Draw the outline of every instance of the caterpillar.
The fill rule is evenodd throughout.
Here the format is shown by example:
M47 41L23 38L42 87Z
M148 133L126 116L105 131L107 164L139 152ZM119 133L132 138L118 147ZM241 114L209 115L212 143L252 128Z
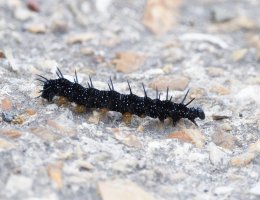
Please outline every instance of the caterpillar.
M205 114L201 107L192 107L188 108L188 106L195 98L191 99L188 103L184 103L189 92L189 89L180 103L176 103L172 102L172 97L169 98L169 88L167 87L166 100L160 100L160 94L158 94L158 89L156 89L156 98L154 99L148 97L143 83L142 85L144 93L144 97L140 97L134 94L133 93L129 81L127 81L130 94L121 94L114 89L114 86L111 78L108 84L109 90L99 90L94 88L92 80L90 76L89 77L88 87L84 87L78 83L77 71L75 74L74 82L69 81L64 77L59 68L58 67L56 73L58 77L57 79L48 79L41 75L36 75L38 76L37 80L43 84L43 89L39 91L41 93L39 97L41 97L49 102L53 100L54 96L59 96L67 98L69 102L73 102L79 105L84 106L87 108L93 108L100 109L104 108L113 111L119 112L123 114L128 113L142 117L148 116L152 118L158 118L162 123L167 118L171 118L174 126L181 118L186 118L198 126L194 119L198 118L202 120L205 119Z

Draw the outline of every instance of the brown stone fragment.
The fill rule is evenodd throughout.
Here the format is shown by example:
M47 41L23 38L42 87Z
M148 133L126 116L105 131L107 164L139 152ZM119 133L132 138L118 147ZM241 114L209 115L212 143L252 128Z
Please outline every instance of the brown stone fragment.
M69 27L68 22L63 20L56 20L52 22L51 28L52 32L62 33L66 33L68 31Z
M40 34L42 34L46 32L47 30L47 28L45 24L41 23L37 24L30 24L26 26L26 30L31 33Z
M178 139L183 141L186 142L192 143L192 138L184 131L178 131L174 133L168 135L168 138Z
M0 49L0 58L6 58L6 57L3 51Z
M199 99L205 96L206 94L206 90L203 88L198 87L194 87L194 89L193 87L190 93L189 92L189 97L192 98Z
M3 111L7 111L11 109L12 107L12 103L10 99L6 97L2 99L1 102L1 107Z
M33 109L33 108L29 108L25 110L26 113L31 116L36 114L37 113L36 110Z
M93 33L79 33L71 35L67 38L67 43L69 44L73 44L86 42L95 38L95 34Z
M182 140L182 141L192 143L196 145L196 147L201 148L205 145L205 137L199 130L195 129L184 129L182 130L168 135L169 138L174 138Z
M129 73L138 70L140 66L144 63L145 59L145 56L142 54L134 52L128 51L124 51L126 52L118 52L115 59L113 60L112 61L112 65L113 63L116 67L116 70L120 72L127 73Z
M40 10L40 7L38 1L36 0L27 0L27 7L31 10L37 12L41 11Z
M99 122L101 117L101 113L97 112L98 111L93 111L93 115L90 116L88 120L88 122L96 124L100 123Z
M37 127L33 128L30 129L31 133L32 133L44 140L51 142L52 142L60 138L58 135L57 135L52 131L51 131L44 127L38 127L36 128Z
M250 144L249 148L248 149L245 153L239 155L232 158L231 158L230 162L232 166L239 167L245 166L249 164L254 160L256 156L260 155L260 140L257 141L257 142Z
M178 11L182 0L148 0L145 7L143 19L143 22L146 27L155 34L162 34L168 32L177 22Z
M14 148L15 145L12 143L2 138L0 138L0 151L5 150L11 149Z
M222 85L215 85L211 87L210 90L210 91L219 95L229 95L230 93L230 89L229 89L226 87Z
M207 72L209 76L214 77L219 77L223 75L224 74L224 70L222 68L216 67L211 67L207 69Z
M73 136L77 134L76 127L75 128L75 123L62 114L60 116L54 119L50 120L47 121L47 124L51 127L57 130L61 135L66 136Z
M142 146L142 142L134 135L133 134L119 128L112 128L111 130L113 133L115 138L119 141L128 146L132 147L141 148Z
M63 163L58 161L59 162L49 164L47 167L48 174L51 179L55 185L56 185L57 189L62 189L63 185L62 174Z
M23 133L19 131L14 129L4 129L0 130L0 135L7 137L12 139L20 137L22 134Z
M239 49L235 51L234 51L232 55L232 57L233 61L237 62L241 60L245 57L248 52L248 49Z
M223 147L221 148L232 149L234 147L236 139L234 136L229 133L222 131L219 131L215 132L212 136L212 141L218 146Z
M155 90L157 87L160 90L166 90L166 89L168 86L170 90L183 90L188 86L189 80L188 78L183 76L177 75L172 75L170 76L160 76L154 79L149 83L149 87L153 88Z
M255 157L255 155L256 154L252 153L246 152L248 153L244 153L240 155L236 156L232 158L231 158L230 162L232 166L238 167L245 166L252 162L252 161Z
M101 196L102 200L150 200L154 200L156 199L152 195L147 192L142 188L133 182L132 182L128 180L108 180L106 181L102 181L98 183L97 189Z
M13 124L19 124L19 125L23 124L26 120L24 115L23 114L15 116L13 120L10 122Z

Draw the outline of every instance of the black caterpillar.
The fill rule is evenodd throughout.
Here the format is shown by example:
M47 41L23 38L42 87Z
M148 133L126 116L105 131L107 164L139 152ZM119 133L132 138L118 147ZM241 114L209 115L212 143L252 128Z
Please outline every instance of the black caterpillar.
M205 115L203 110L201 108L187 107L195 98L191 99L188 103L184 104L184 102L188 94L189 89L180 103L175 103L171 101L172 97L168 98L168 87L167 89L166 100L160 100L160 94L158 94L158 90L156 90L156 98L154 99L148 98L144 85L142 84L144 92L144 97L140 97L132 93L132 91L129 82L127 81L130 90L130 94L121 94L114 90L113 81L110 78L110 84L108 83L109 90L99 90L94 87L90 76L87 89L78 83L77 74L75 70L75 75L74 82L71 82L63 77L61 72L58 68L56 73L59 79L48 79L40 75L37 80L43 83L43 88L39 97L52 101L55 96L61 96L67 98L69 102L74 102L78 105L82 105L88 108L105 108L111 111L119 112L123 114L128 113L136 115L140 117L148 116L154 118L159 118L159 120L163 122L167 118L171 118L175 126L176 122L182 118L186 118L193 122L196 126L195 118L205 119Z

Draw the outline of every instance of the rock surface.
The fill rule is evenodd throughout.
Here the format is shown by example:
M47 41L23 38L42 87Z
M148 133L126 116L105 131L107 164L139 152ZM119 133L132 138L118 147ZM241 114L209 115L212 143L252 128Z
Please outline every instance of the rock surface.
M0 173L0 199L10 200L23 199L35 200L82 199L98 200L135 199L157 200L188 199L259 199L260 157L260 100L260 72L259 68L260 54L260 11L260 0L219 1L209 0L155 0L98 0L94 1L76 0L55 1L49 0L0 0ZM154 98L158 87L161 99L165 99L167 86L174 102L180 103L188 89L191 89L185 103L196 98L188 107L202 107L206 115L205 120L196 119L198 127L186 119L181 119L174 127L171 120L167 118L163 124L157 119L139 117L105 110L89 109L68 103L66 99L57 97L52 103L37 97L43 86L36 80L38 74L50 79L55 79L58 66L66 77L72 81L76 70L80 84L87 86L90 75L97 89L108 90L107 82L112 79L116 90L121 93L130 94L126 80L130 82L133 93L143 97L142 82L149 97Z

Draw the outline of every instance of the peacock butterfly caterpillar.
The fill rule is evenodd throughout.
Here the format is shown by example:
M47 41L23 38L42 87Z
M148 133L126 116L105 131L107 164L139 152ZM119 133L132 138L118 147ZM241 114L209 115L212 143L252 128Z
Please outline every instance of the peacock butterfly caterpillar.
M161 100L157 89L156 92L156 98L154 99L148 97L143 83L142 85L144 93L144 97L140 97L132 93L132 90L129 82L127 81L130 93L128 94L121 94L115 90L112 80L108 84L109 90L99 90L94 87L90 76L89 78L88 87L84 87L78 83L78 78L75 70L75 75L74 82L69 81L64 77L59 68L58 67L56 73L58 77L57 79L49 79L39 74L37 80L43 84L43 88L39 97L41 97L49 102L53 100L54 96L58 96L67 98L69 102L73 102L80 106L87 108L105 109L112 111L119 112L123 114L127 114L136 115L140 117L148 116L152 118L159 118L159 120L163 122L167 118L171 118L174 125L182 118L187 118L196 125L195 119L198 118L202 120L206 118L204 112L201 107L187 107L195 98L191 99L188 103L184 103L189 91L189 89L180 103L172 102L172 97L168 98L168 87L165 100Z

